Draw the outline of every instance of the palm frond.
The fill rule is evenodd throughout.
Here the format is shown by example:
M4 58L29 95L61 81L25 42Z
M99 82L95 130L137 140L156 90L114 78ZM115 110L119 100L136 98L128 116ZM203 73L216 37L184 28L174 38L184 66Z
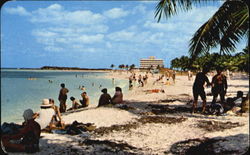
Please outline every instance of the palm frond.
M216 0L160 0L156 7L155 14L155 18L157 18L158 23L162 18L164 15L166 18L167 19L177 14L182 11L186 12L187 11L191 10L193 5L197 5L201 3L209 2L214 1L218 1Z
M214 15L204 24L197 30L190 42L189 47L190 45L189 53L192 57L196 57L202 54L203 54L207 53L210 49L216 47L220 44L220 53L225 54L227 54L234 51L236 47L236 45L241 39L249 30L248 24L248 20L247 20L239 25L237 25L237 23L241 18L238 16L233 15L240 10L242 9L242 4L245 4L244 3L237 1L229 0L224 3Z

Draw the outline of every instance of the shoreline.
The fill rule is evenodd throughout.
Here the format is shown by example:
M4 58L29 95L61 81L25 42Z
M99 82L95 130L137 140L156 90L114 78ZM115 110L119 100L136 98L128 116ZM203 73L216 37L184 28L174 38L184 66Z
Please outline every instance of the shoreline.
M101 154L105 153L112 154L168 154L179 154L185 147L178 148L178 143L182 143L190 147L205 143L209 143L208 139L216 139L219 143L212 142L214 151L238 151L238 154L243 154L249 146L249 112L242 116L230 115L223 116L207 115L203 115L199 113L192 115L188 110L193 105L188 103L192 98L192 87L193 81L188 81L186 76L177 76L175 84L166 85L160 82L153 84L159 75L149 76L148 84L143 87L136 86L131 90L124 94L125 103L111 107L90 108L73 113L63 115L62 117L66 124L70 124L74 121L85 123L93 123L96 127L96 131L92 132L85 132L79 135L73 135L50 133L42 133L42 137L40 140L40 152L34 154L47 154L55 152L59 154L68 154L72 153L87 154ZM249 90L248 79L237 79L228 80L229 88L227 97L235 96L236 91L241 90L246 94ZM104 78L127 79L130 74L124 73L110 73ZM147 93L153 89L163 89L166 93ZM211 102L212 96L207 96L208 103ZM197 107L201 107L200 99ZM205 146L210 148L210 144ZM206 89L207 93L210 90ZM162 111L164 108L166 111Z

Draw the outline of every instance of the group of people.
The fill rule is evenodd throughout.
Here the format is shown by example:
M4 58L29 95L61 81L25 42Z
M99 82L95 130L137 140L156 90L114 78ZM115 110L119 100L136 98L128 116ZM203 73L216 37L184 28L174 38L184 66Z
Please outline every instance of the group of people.
M18 130L16 134L2 133L2 139L1 144L3 149L9 152L24 152L31 153L39 151L39 141L40 135L42 130L46 128L50 130L54 128L64 127L65 123L62 119L61 113L66 112L66 106L67 94L69 91L62 82L58 98L60 103L60 107L56 106L53 99L43 99L39 111L35 113L30 109L25 110L23 114L24 122L22 125L15 124L13 125L18 126ZM108 95L107 88L102 89L101 91L103 94L99 97L98 107L117 104L123 103L123 95L121 87L115 87L115 93L112 99L109 93ZM81 95L83 99L78 102L73 96L69 98L72 102L72 109L76 109L80 107L87 107L89 104L89 98L86 92L83 92ZM10 131L10 124L6 123L6 131ZM4 129L2 127L2 132Z
M123 96L122 89L119 87L115 87L115 93L113 97L111 98L110 94L108 94L108 92L107 88L102 89L101 92L104 93L100 96L98 104L98 107L103 106L111 105L120 104L123 102Z
M129 87L130 91L136 84L136 80L138 83L138 87L145 87L143 86L147 84L148 76L148 71L143 77L141 74L138 76L138 80L136 79L136 75L134 72L129 78Z
M209 71L209 69L207 68L203 68L202 72L197 73L193 86L193 95L194 99L193 103L192 112L193 114L196 110L197 105L198 101L198 97L200 96L203 102L202 107L202 112L203 114L206 110L206 100L205 85L210 86L211 86L211 92L213 96L213 98L210 106L211 108L212 109L217 107L217 109L221 109L222 110L218 111L220 113L225 110L230 110L235 104L232 103L233 102L237 100L239 98L243 97L243 92L239 91L237 97L236 97L231 100L230 98L226 100L225 101L225 96L227 92L228 86L227 82L227 78L223 73L223 68L219 67L216 68L217 74L212 77L212 79L211 83L206 75ZM220 97L220 103L218 103L216 102L219 95ZM232 102L230 103L227 102ZM222 109L223 107L223 111Z
M67 110L70 110L79 108L83 108L88 106L90 102L89 98L88 96L86 91L85 93L85 87L83 86L81 86L81 90L83 90L83 92L81 94L82 100L80 100L80 104L75 98L76 97L71 96L70 99L72 102L72 107ZM59 109L61 113L62 113L66 112L66 108L67 94L69 91L65 86L65 85L63 82L61 85L61 90L60 88L58 99L60 103L59 105L60 107Z

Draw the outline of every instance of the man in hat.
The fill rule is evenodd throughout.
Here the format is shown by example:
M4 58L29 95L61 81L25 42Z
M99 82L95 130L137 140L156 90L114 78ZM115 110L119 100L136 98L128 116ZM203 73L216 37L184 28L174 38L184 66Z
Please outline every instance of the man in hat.
M60 90L58 99L60 103L60 112L62 113L66 111L66 106L67 94L69 91L66 87L65 89L65 85L63 82L61 85L61 89Z
M100 91L103 93L100 97L99 100L98 107L103 106L110 104L111 104L111 98L110 94L107 93L107 89L105 88Z
M3 135L2 138L3 146L5 147L6 151L15 152L24 152L31 153L39 151L39 141L41 130L41 128L39 124L35 121L34 120L33 116L34 114L32 110L30 109L28 109L24 111L23 116L25 121L24 124L23 128L16 134L14 135Z

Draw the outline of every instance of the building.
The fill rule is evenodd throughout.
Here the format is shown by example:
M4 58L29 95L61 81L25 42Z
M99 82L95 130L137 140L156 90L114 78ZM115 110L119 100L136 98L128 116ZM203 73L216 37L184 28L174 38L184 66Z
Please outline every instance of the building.
M140 62L140 68L148 69L149 68L154 67L152 68L157 68L157 66L164 67L164 61L161 59L155 59L155 57L153 56L151 56L147 59L141 59Z

